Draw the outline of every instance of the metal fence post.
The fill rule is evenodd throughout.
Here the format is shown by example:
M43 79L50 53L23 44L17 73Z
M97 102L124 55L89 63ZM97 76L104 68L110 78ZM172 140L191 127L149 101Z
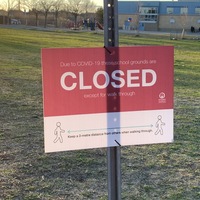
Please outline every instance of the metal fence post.
M121 151L120 146L116 147L108 147L107 152L108 172L108 199L111 200L121 200ZM118 24L118 1L116 0L104 0L104 45L106 48L113 47L118 47L119 45ZM118 108L118 110L120 105L119 103L119 99L115 106L119 107ZM120 124L120 119L118 122L118 127ZM108 125L110 119L108 119Z

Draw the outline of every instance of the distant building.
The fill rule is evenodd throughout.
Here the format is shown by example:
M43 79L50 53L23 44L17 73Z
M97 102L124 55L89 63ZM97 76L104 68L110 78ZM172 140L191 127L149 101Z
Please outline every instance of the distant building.
M164 1L166 2L158 1L122 1L118 1L119 19L119 27L125 29L134 29L148 31L170 31L168 30L180 31L184 29L187 30L191 30L191 27L194 27L196 31L199 31L200 23L200 0L180 0L178 1Z
M3 10L0 10L0 24L7 24L9 19L7 16L7 12Z

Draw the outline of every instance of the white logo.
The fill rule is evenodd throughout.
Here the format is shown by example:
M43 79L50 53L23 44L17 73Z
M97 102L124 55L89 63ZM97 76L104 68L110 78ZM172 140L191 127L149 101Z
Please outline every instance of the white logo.
M164 92L161 92L159 95L159 97L158 102L161 103L166 103L166 99L165 98L166 96Z
M162 91L159 95L160 100L161 99L164 99L165 97L165 93L163 92Z

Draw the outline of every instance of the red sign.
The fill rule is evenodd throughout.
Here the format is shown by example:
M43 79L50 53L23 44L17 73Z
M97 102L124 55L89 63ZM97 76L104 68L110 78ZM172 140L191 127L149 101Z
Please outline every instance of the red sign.
M102 48L58 49L42 49L43 66L44 100L44 116L55 116L81 114L130 111L145 110L165 109L173 107L173 81L168 78L173 76L173 60L168 58L173 57L173 47L157 47L135 47L111 48L110 51L115 53L108 55L108 60L105 60L105 54L109 54L106 49ZM107 102L120 97L120 106L116 109L113 107L107 107ZM162 104L158 99L163 99L162 92L167 101Z
M68 116L78 116L85 115L92 116L92 114L111 113L120 113L142 111L150 111L173 110L173 47L169 46L142 46L138 47L115 47L107 49L103 48L80 48L50 49L42 49L43 86L44 106L44 116L46 119L50 117ZM108 126L104 128L110 128Z

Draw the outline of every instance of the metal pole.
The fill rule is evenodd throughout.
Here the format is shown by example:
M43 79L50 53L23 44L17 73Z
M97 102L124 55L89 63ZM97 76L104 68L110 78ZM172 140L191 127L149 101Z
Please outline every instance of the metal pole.
M118 147L108 147L107 152L108 172L108 199L111 200L121 200L121 151L120 146ZM119 45L118 24L118 1L116 0L104 0L104 44L105 48L114 47L118 47ZM120 100L119 98L117 102L116 100L115 106L118 110L120 105ZM120 124L120 118L118 122L118 128ZM108 125L110 120L112 120L113 119L108 119ZM107 103L110 104L110 102Z
M114 46L118 47L119 46L119 42L118 25L118 1L116 0L104 0L104 45L107 47L114 47Z

